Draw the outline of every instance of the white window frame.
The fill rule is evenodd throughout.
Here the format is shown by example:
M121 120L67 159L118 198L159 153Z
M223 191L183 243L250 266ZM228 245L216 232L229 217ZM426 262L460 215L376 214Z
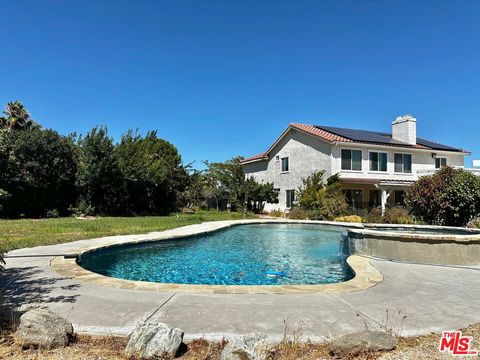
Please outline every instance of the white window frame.
M281 157L280 160L281 173L289 173L290 169L290 167L289 156L283 156L285 157ZM283 170L283 160L286 159L287 159L287 168L288 168L287 170Z
M369 150L368 153L368 171L371 173L388 173L388 171L389 165L388 167L389 161L389 153L386 151L381 151ZM380 153L386 154L386 169L385 171L381 170L371 170L370 167L371 163L370 156L371 153L373 153L382 154ZM380 163L378 164L380 165ZM380 166L378 167L380 168Z
M394 152L393 155L393 166L394 174L409 175L413 175L413 159L414 161L413 155L412 153L402 152ZM411 171L409 172L405 172L404 169L404 163L403 157L402 159L402 172L397 172L395 169L395 155L397 154L402 155L402 157L404 156L405 155L410 155L411 159Z
M363 156L364 154L363 149L357 148L340 148L340 152L339 156L340 160L340 170L343 172L362 173L363 171ZM351 168L350 170L342 168L342 152L343 150L354 151L360 151L361 155L361 162L360 160L361 169L359 170L352 170L353 166L353 155L351 158L350 162Z
M447 157L443 156L439 156L441 157L435 157L435 169L440 169L447 166ZM440 160L440 167L437 167L437 159ZM441 161L442 160L446 161L445 162L445 165L442 166Z

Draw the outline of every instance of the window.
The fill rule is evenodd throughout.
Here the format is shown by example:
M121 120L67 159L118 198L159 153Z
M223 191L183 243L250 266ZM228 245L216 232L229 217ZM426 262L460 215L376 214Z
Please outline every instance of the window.
M356 209L362 208L363 202L363 192L362 190L354 189L349 189L344 191L347 203L353 208Z
M405 191L400 190L396 190L394 194L395 198L395 204L397 204L403 206L405 203Z
M387 170L387 153L377 152L369 152L370 171L379 171L386 172Z
M435 158L435 168L438 169L442 168L447 166L447 159L445 158L441 158L441 157L439 158Z
M287 157L283 157L285 158L281 158L281 171L284 172L288 172L289 170L289 158Z
M412 171L412 155L410 154L394 154L394 171L397 173L411 173Z
M381 205L381 195L380 190L370 190L369 206L370 208L377 207Z
M362 169L362 151L360 150L356 150L342 149L341 152L341 169L344 170L348 170L361 171Z
M291 208L292 207L295 200L295 190L286 190L286 206L287 208Z

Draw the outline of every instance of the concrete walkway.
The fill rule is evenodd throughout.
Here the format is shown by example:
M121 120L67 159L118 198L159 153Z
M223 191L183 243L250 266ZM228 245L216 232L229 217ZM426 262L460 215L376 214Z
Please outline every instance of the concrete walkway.
M283 336L285 323L291 331L302 328L304 336L313 340L320 340L363 329L385 327L406 336L424 334L463 327L480 322L480 268L459 268L397 263L375 259L370 261L384 276L383 282L367 290L341 294L197 294L127 290L86 283L60 276L49 266L54 254L65 253L95 240L85 240L71 243L12 251L9 255L48 255L42 257L7 258L7 273L0 275L5 299L16 307L32 303L45 306L69 319L77 332L104 334L128 335L139 321L162 321L181 328L186 332L186 339L201 337L216 339L226 336L254 331L262 331L278 339Z

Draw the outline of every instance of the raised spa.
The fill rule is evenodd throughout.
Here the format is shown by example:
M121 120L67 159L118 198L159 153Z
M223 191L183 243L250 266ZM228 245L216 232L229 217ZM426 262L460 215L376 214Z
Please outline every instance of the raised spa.
M211 233L186 238L104 248L83 254L80 265L88 270L110 277L164 283L223 285L259 285L324 284L342 282L352 279L354 274L346 262L347 255L342 234L345 229L323 225L293 224L255 224L235 226Z

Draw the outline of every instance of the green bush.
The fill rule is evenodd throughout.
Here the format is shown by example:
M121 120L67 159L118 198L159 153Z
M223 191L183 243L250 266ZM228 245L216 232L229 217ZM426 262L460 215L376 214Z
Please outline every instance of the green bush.
M327 184L324 183L324 179L325 171L317 171L303 180L303 186L297 191L299 206L306 211L311 219L326 220L332 220L340 216L347 215L348 211L348 206L344 195L340 186L338 175L335 175L327 179Z
M419 179L408 191L405 199L407 207L412 215L430 224L453 226L464 226L472 219L480 213L480 178L462 169L455 169L450 167L446 167L430 176L426 176Z

